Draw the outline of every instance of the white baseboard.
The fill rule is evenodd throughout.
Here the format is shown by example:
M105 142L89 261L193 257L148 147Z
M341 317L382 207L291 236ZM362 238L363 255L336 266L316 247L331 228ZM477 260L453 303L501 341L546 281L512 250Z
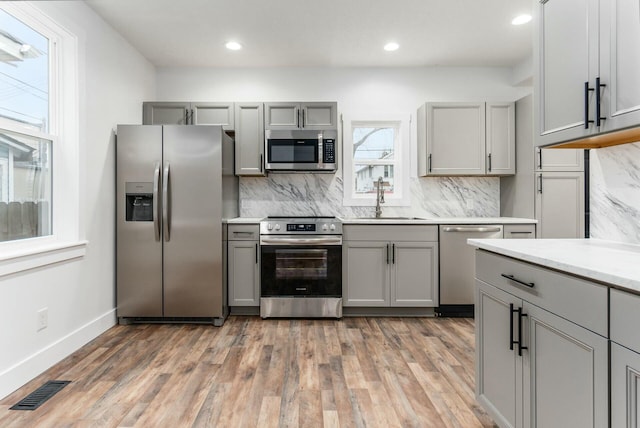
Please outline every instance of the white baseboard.
M4 371L0 373L0 399L5 397L39 375L95 338L116 324L115 308L106 313L91 321L46 347L28 357Z

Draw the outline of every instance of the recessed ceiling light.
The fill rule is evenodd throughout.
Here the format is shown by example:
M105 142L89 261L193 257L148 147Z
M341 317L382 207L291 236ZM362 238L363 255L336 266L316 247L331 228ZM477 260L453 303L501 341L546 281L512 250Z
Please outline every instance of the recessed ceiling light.
M230 50L238 50L242 49L242 45L240 43L232 41L225 43L225 47Z
M389 51L394 51L400 48L398 44L394 42L391 42L384 45L384 50Z
M532 16L528 14L523 14L516 17L511 21L512 25L521 25L530 22L532 18Z

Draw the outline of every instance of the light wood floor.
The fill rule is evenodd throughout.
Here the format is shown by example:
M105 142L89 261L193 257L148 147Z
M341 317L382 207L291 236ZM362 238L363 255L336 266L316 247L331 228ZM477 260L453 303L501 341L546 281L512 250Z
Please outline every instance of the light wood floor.
M474 400L473 320L434 318L345 318L341 320L262 320L257 317L231 316L222 328L200 325L148 325L116 326L11 395L0 401L0 427L189 427L460 427L495 426ZM8 408L47 380L69 380L73 382L35 411L13 411Z

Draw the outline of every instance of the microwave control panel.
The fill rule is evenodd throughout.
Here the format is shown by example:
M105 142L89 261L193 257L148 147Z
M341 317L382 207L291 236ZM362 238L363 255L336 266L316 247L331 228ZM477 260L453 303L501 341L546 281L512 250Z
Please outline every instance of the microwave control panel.
M323 142L323 163L335 163L335 139L324 139Z

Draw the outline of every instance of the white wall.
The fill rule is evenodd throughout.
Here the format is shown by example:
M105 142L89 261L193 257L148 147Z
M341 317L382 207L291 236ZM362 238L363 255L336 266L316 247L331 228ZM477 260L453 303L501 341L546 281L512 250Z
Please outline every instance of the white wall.
M155 89L155 68L98 17L82 1L34 2L38 7L77 36L79 40L80 82L80 125L81 221L88 244L87 252L84 258L0 278L0 398L5 396L115 323L114 210L115 141L113 131L117 123L141 123L141 101L154 98ZM36 310L48 306L48 328L36 333Z

